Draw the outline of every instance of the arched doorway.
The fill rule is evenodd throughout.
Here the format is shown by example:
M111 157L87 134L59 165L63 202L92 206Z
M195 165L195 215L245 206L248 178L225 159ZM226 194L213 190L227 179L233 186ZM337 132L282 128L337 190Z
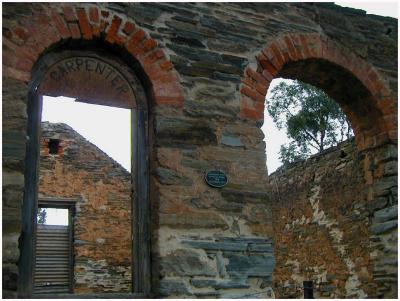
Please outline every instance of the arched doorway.
M132 242L132 285L134 293L147 294L150 290L150 249L149 230L150 211L148 171L149 167L148 154L149 150L148 141L148 102L144 88L137 77L123 62L112 55L103 52L88 50L62 50L46 54L36 63L28 101L28 134L30 138L27 148L27 161L25 195L23 211L24 227L22 241L22 258L24 263L21 267L21 274L26 282L24 287L26 295L31 295L32 291L33 266L35 261L35 226L32 222L36 217L38 205L37 193L38 185L38 171L41 104L43 95L75 97L76 101L123 108L131 110L132 155L131 180L132 184L131 207L133 237Z

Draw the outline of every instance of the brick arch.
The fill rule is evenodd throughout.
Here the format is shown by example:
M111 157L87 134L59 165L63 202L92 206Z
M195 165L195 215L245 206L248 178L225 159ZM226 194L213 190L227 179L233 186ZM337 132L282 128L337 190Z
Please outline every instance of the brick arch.
M56 7L42 5L33 15L25 17L20 23L9 27L3 34L3 75L27 82L31 80L33 66L42 54L55 45L68 41L101 41L110 45L122 48L138 61L151 83L152 89L152 98L155 105L166 105L178 107L183 107L184 97L177 73L172 63L166 57L165 53L147 33L131 20L106 9L101 9L92 5L78 6L67 5Z
M325 37L319 34L287 34L270 43L256 56L257 62L257 70L247 67L242 80L241 91L241 116L248 119L263 120L265 96L271 81L280 75L289 64L300 62L317 61L323 61L334 68L338 67L360 84L369 96L364 103L367 107L366 111L371 113L372 115L355 112L354 108L340 104L352 123L359 149L363 149L381 144L389 140L397 140L397 118L396 97L388 87L380 74L367 62L355 54ZM365 130L365 124L370 124L372 128ZM371 116L379 119L371 122ZM313 84L312 79L309 83Z

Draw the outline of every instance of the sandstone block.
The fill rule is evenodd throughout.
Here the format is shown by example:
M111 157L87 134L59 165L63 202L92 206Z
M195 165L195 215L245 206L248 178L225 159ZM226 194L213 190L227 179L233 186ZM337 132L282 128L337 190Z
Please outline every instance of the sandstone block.
M161 184L170 185L174 185L191 186L193 185L193 181L189 178L182 175L180 175L176 172L172 170L166 168L158 167L155 172L157 178Z
M215 132L216 130L214 123L208 120L190 119L184 118L186 119L179 118L159 117L156 122L156 134L158 141L161 145L170 145L175 143L182 144L205 145L212 144L216 144L217 140Z
M3 187L6 186L10 185L14 186L23 187L24 185L24 174L21 172L7 171L3 170L2 176L3 182Z

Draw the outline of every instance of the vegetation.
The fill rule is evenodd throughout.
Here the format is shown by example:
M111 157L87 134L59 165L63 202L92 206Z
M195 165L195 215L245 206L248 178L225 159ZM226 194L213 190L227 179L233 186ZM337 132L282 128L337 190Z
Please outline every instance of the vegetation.
M39 210L37 216L37 223L40 224L44 224L46 223L47 213L45 209L46 208L39 208Z
M353 136L353 133L349 121L346 116L335 101L322 91L308 84L303 83L299 81L293 81L290 83L286 82L282 82L272 89L270 98L267 102L267 109L278 129L286 128L288 138L291 139L289 143L281 146L280 154L280 158L283 164L291 163L298 160L307 158L312 154L321 151Z

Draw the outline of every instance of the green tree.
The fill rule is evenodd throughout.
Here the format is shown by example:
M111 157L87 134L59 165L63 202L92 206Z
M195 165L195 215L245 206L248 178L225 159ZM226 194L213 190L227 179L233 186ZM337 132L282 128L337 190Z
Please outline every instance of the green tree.
M44 224L46 223L47 213L45 209L46 208L39 208L39 210L37 216L37 223L40 224Z
M327 94L311 85L303 83L299 81L293 81L290 83L286 82L282 82L272 89L270 99L267 99L267 109L278 129L286 128L288 138L291 139L289 143L281 146L280 154L280 158L283 164L285 164L306 158L313 153L321 151L351 137L353 134L350 124L346 116L335 101L330 98Z

